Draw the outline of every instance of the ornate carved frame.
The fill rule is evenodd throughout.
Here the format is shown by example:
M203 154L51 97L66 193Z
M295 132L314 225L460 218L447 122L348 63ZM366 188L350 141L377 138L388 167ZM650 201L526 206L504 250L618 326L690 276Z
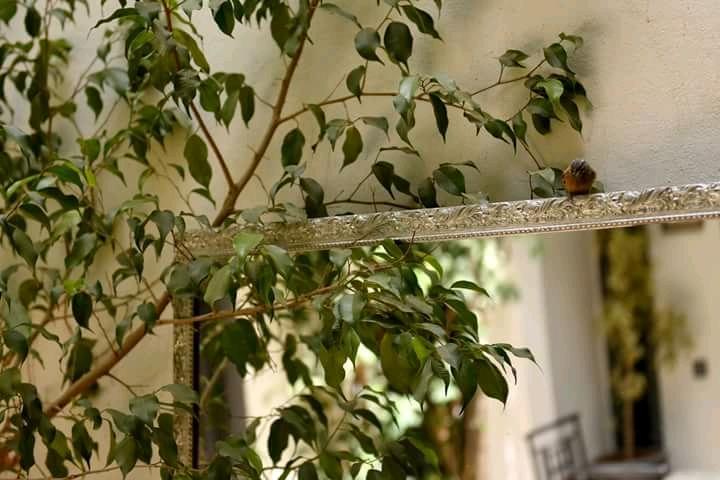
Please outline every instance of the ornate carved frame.
M420 242L441 241L455 239L600 229L646 224L694 221L720 217L720 182L655 188L637 192L631 191L617 192L580 197L493 203L431 209L424 209L332 217L291 224L273 224L261 229L268 241L285 247L293 252L351 247L375 244L387 238ZM188 234L182 243L194 256L227 257L233 254L232 240L236 233L248 227L240 225L218 233L199 231ZM175 329L174 360L175 382L192 385L195 360L193 328L182 326ZM178 421L179 441L183 460L190 463L193 458L193 436L191 419L187 417ZM173 303L177 318L186 318L193 315L192 301L178 300Z

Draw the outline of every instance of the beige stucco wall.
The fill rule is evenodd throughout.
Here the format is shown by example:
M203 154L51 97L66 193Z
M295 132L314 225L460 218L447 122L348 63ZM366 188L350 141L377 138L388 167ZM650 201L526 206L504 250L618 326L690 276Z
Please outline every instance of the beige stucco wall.
M552 41L561 30L585 35L586 46L572 63L585 82L595 108L586 122L584 142L570 130L550 138L531 140L548 163L561 166L577 155L584 155L596 168L609 190L720 179L720 165L716 160L720 139L714 130L720 110L719 90L720 62L716 48L720 39L720 18L715 0L612 0L601 2L582 0L505 1L501 0L446 0L439 27L445 43L418 38L411 65L416 72L449 74L468 89L492 83L497 78L496 57L508 48L528 49ZM447 145L442 145L427 105L419 105L419 124L412 136L425 158L424 163L410 156L393 159L399 171L414 179L424 178L439 162L473 160L481 167L481 175L471 176L473 188L488 192L495 200L527 197L525 170L532 166L524 154L515 159L510 148L484 135L475 138L474 129L453 113ZM320 14L312 33L314 44L308 48L289 98L288 110L325 97L350 69L361 64L352 47L352 25L337 17ZM282 73L282 62L266 31L237 31L234 40L219 34L206 13L194 16L194 24L205 36L205 45L213 70L242 71L261 96L272 99ZM149 387L171 381L171 331L161 330L121 364L117 373ZM268 111L260 104L249 131L237 120L227 133L221 126L212 129L236 176L243 172L268 117ZM309 173L326 186L328 198L348 189L367 171L368 162L362 162L338 174L341 153L322 146L309 163ZM91 22L83 19L68 33L75 48L68 80L82 70L94 53L100 34L90 30ZM501 116L515 110L524 99L510 87L484 96L483 106ZM272 183L279 173L279 142L275 142L258 172L266 183ZM376 24L375 2L337 1L356 12L364 24ZM372 65L368 90L393 90L397 74L383 75ZM391 115L392 107L389 100L352 105L352 111ZM243 207L264 203L264 194L256 181L240 198ZM103 180L109 204L120 201L125 191L116 180ZM102 398L116 404L123 388L109 382ZM163 157L180 159L181 149L171 144ZM364 138L368 148L383 140L373 131ZM169 206L172 202L166 187L159 184L155 189ZM217 174L212 187L219 197L223 193L222 177ZM198 211L211 212L209 204L196 198ZM309 117L300 121L314 132L314 121ZM88 116L82 126L91 131L94 120ZM56 383L56 376L48 371L48 384ZM48 386L45 391L49 394L58 387ZM23 28L20 21L10 30ZM333 114L342 115L341 106Z
M651 247L656 308L660 310L670 310L685 317L693 345L691 350L682 354L674 366L666 366L660 370L659 380L664 440L673 467L677 469L720 472L720 458L710 453L715 451L714 432L720 431L720 404L716 401L720 387L720 376L718 372L720 357L717 347L720 337L720 325L717 320L720 298L717 294L717 286L720 279L720 258L717 253L717 246L720 239L720 221L707 222L698 230L665 232L658 228L651 229ZM705 361L707 372L705 378L694 375L694 361Z

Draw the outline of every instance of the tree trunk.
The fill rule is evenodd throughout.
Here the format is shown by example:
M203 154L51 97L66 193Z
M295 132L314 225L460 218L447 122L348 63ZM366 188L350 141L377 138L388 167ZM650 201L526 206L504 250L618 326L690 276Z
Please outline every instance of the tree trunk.
M463 416L463 434L464 445L462 459L463 460L461 480L477 480L480 476L480 470L482 454L482 395L477 395L469 404Z
M634 458L635 453L635 438L634 415L634 403L630 401L623 401L623 452L626 459Z

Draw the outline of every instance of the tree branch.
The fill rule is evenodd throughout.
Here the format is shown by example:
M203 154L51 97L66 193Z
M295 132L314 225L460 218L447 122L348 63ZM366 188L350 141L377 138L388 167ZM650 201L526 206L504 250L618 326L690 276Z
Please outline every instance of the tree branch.
M245 188L253 176L269 147L276 131L282 123L282 112L286 102L290 86L298 66L307 41L307 31L303 35L297 50L291 59L281 83L277 99L273 107L271 121L261 141L260 145L256 150L249 166L241 178L230 189L221 209L213 222L213 226L219 226L235 209L235 204L239 195ZM308 17L308 30L318 4L320 0L312 0Z
M285 74L273 113L272 120L265 134L261 147L254 155L252 164L246 173L237 183L233 183L229 175L226 162L201 117L197 115L197 121L211 146L229 180L229 189L222 208L214 219L213 226L219 226L233 212L235 202L240 193L250 180L268 148L275 132L280 124L279 120L287 97L291 81L294 75L308 36L304 35L300 45ZM45 413L51 418L64 409L74 398L83 393L109 372L142 341L147 332L146 326L142 325L129 333L125 338L123 345L119 350L106 352L102 357L96 360L94 368L72 384L53 402L45 409ZM159 316L170 304L170 294L166 291L158 300L155 305L155 309ZM162 4L167 20L168 30L172 33L172 14L165 0ZM310 21L320 0L313 0L311 4ZM176 50L175 55L178 67L180 64ZM198 110L191 103L194 113Z
M221 151L220 151L214 138L210 132L199 111L192 100L189 105L194 117L203 133L220 165L226 181L232 190L234 182L226 161ZM172 34L173 30L172 12L168 5L166 0L162 0L162 5L165 16L168 31ZM178 71L181 66L180 59L176 49L173 49L173 55L176 68Z

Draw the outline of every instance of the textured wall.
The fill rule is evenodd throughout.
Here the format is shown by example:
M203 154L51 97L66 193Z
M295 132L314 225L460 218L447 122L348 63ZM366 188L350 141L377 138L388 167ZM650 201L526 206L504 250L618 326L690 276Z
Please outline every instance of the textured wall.
M410 64L416 73L447 73L468 89L490 84L498 77L496 57L509 48L532 49L552 42L560 31L575 32L586 37L586 45L571 62L586 85L595 108L587 117L584 141L567 127L554 136L530 140L548 164L562 166L578 155L583 155L595 165L608 189L615 190L720 179L720 164L716 160L720 142L714 131L720 109L717 86L720 74L720 58L715 50L720 36L720 20L714 0L613 0L598 3L587 0L501 1L447 0L438 26L445 42L419 38ZM412 135L426 162L402 155L394 160L398 169L414 179L427 175L439 162L474 160L481 166L481 174L472 177L472 185L498 199L527 198L526 170L533 165L524 153L515 158L510 148L484 134L476 138L473 129L455 112L451 112L448 145L442 145L428 105L418 106L421 120ZM320 12L312 34L314 44L308 47L289 97L288 110L323 99L350 70L361 63L352 45L353 26L343 19ZM250 30L236 31L234 40L219 33L206 13L193 17L196 28L205 33L205 44L213 70L242 71L261 96L272 99L283 71L278 52L265 31ZM228 132L216 127L221 149L228 155L233 172L239 175L252 152L245 146L256 144L268 117L267 108L260 106L248 132L239 120ZM338 173L342 153L322 146L309 163L309 172L329 186L328 196L332 197L368 171L366 161ZM524 96L513 86L491 91L480 99L484 107L499 116L511 114L522 104ZM342 0L336 2L357 13L363 24L377 24L376 2L353 2ZM397 72L382 73L372 64L368 90L393 91L396 86ZM79 25L74 40L80 48L77 57L80 66L93 51L97 33L87 34L87 25ZM259 172L266 183L276 180L279 169L279 143L275 142ZM366 100L362 106L350 104L353 111L392 114L391 99ZM264 196L257 183L240 198L244 207L262 203ZM366 137L366 152L383 137L370 130ZM314 130L314 119L307 117L300 120ZM341 105L327 115L344 116ZM223 190L218 174L217 190Z
M717 286L720 281L720 257L717 252L717 246L720 239L720 221L706 222L701 230L684 232L663 232L658 228L652 230L653 279L655 283L656 305L658 309L671 309L675 312L686 316L690 333L694 344L692 351L681 356L674 368L665 368L660 373L660 390L664 439L673 467L678 469L720 471L720 458L712 454L715 450L714 432L720 431L720 406L716 400L720 391L720 353L717 348L720 338L720 325L717 320L717 313L720 309L720 299L717 294ZM707 377L702 379L695 378L693 374L693 362L697 359L705 360L708 367Z

